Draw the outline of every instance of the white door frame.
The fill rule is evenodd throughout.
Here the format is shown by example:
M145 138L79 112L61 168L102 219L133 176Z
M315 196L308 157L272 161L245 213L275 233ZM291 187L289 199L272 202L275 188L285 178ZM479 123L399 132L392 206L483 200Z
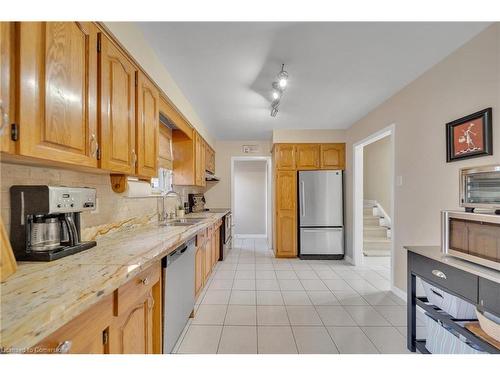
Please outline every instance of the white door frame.
M390 146L391 164L390 168L391 188L391 211L389 214L391 218L391 243L390 258L391 266L391 289L394 289L394 245L396 233L395 222L395 201L394 197L395 191L395 132L396 126L393 124L369 136L353 145L353 244L353 265L363 265L363 254L362 250L363 238L363 193L364 186L363 175L364 170L363 163L364 147L385 137L390 137Z
M234 199L234 167L236 161L256 161L261 160L266 161L266 198L265 202L266 210L266 221L265 225L266 231L265 236L259 235L246 235L242 237L249 238L267 238L269 244L272 244L272 207L271 203L272 195L272 181L271 160L271 156L232 156L231 159L231 209L234 211L235 204ZM239 237L238 235L235 235L235 239Z

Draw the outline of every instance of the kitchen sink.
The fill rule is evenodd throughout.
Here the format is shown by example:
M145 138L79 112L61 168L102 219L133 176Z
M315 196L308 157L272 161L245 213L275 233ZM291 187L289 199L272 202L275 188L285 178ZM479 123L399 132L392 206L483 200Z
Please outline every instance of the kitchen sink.
M167 226L188 226L196 224L202 221L203 221L203 219L199 219L191 218L193 219L184 218L182 219L175 219L166 223Z

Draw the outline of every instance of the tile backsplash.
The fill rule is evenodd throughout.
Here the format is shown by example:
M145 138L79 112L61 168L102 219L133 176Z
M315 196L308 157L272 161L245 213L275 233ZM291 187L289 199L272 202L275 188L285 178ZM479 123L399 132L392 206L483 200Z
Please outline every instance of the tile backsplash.
M0 201L1 215L7 230L10 234L10 197L9 190L11 185L44 185L82 186L96 188L97 194L97 207L95 211L82 213L82 238L87 239L97 232L99 228L109 228L127 223L142 223L157 219L157 200L153 198L128 198L123 194L119 194L112 191L108 174L95 174L57 168L32 166L0 162ZM187 194L193 192L203 192L203 189L195 187L182 187L176 186L175 190L180 194L183 200L187 200ZM170 202L174 208L177 202L174 198Z

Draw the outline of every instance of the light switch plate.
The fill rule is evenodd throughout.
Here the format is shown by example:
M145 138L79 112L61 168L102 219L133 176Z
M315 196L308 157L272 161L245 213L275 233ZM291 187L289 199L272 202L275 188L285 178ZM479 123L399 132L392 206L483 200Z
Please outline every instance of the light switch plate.
M403 176L397 176L396 181L397 186L402 186L403 184Z

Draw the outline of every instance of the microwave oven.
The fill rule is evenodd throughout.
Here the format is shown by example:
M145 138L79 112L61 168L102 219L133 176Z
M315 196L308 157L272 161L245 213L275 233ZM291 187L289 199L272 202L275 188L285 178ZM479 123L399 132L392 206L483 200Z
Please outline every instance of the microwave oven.
M452 211L442 211L442 249L444 253L456 257L500 271L500 215L492 213L479 213Z

